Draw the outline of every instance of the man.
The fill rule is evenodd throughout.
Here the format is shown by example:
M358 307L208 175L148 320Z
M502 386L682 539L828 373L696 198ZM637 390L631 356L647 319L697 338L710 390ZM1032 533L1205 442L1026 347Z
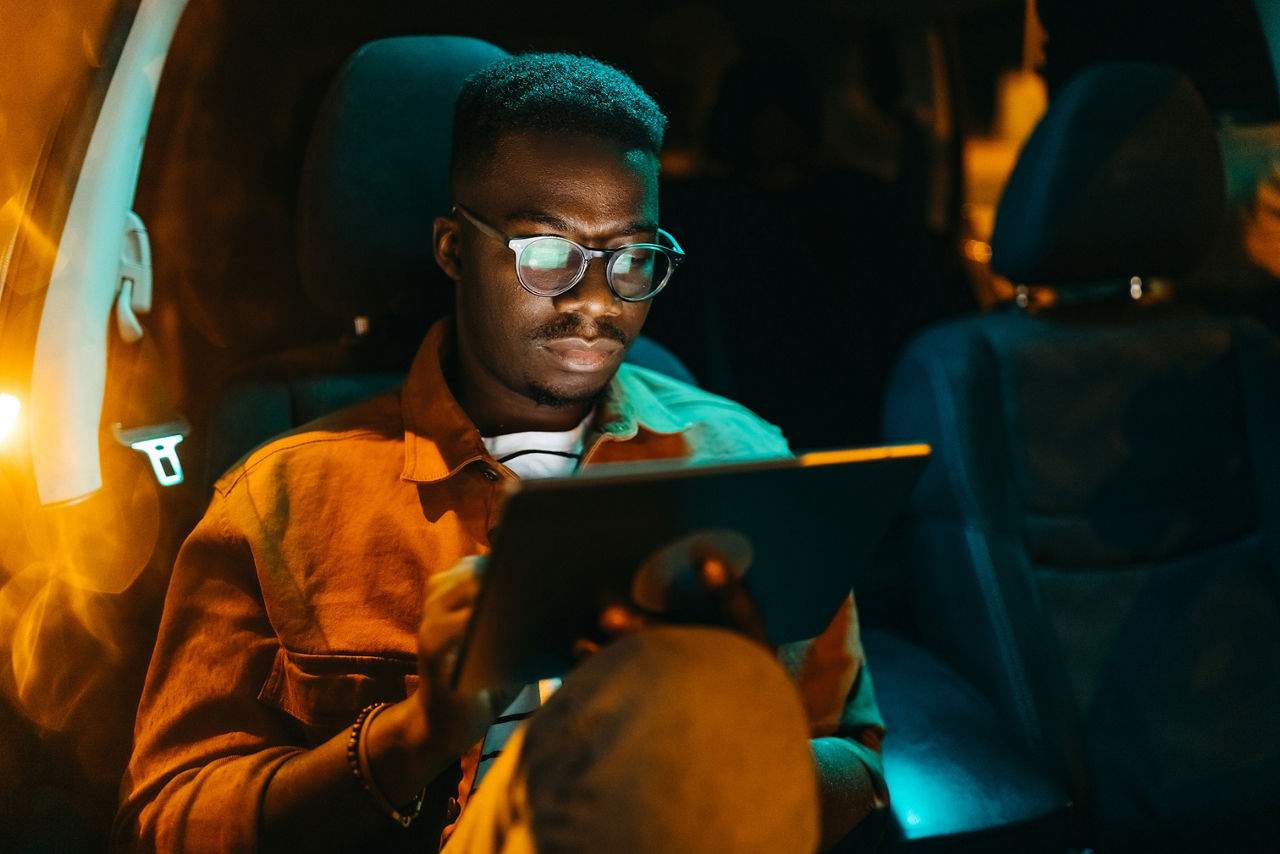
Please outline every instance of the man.
M486 553L506 478L570 472L578 465L664 457L707 461L784 455L780 433L736 404L621 362L681 252L657 226L657 157L666 118L626 75L592 60L555 54L513 57L473 74L458 101L451 175L455 209L434 223L435 258L457 284L457 317L432 327L402 389L329 417L257 451L226 474L178 560L139 715L116 834L123 844L144 850L433 848L447 823L447 851L807 851L841 836L884 799L877 748L882 729L862 661L851 598L820 639L779 650L785 671L760 643L720 629L638 627L635 613L616 608L601 616L606 635L626 635L589 656L522 729L515 721L541 704L550 686L525 688L518 697L456 694L446 683L479 584L474 555ZM746 627L753 617L715 560L701 571L709 596ZM548 520L573 537L574 520Z

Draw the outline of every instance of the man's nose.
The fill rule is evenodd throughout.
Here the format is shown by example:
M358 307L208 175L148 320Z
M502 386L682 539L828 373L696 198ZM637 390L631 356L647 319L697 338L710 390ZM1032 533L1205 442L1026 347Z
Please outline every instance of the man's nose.
M568 291L555 298L559 309L563 311L572 311L595 317L604 316L615 316L621 313L622 301L612 292L607 280L607 259L592 258L581 280Z

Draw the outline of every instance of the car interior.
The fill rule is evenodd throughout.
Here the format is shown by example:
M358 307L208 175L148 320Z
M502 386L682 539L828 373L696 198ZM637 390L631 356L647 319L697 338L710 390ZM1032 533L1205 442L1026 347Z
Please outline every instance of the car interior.
M919 598L921 637L993 700L1007 728L1069 792L1079 820L1102 847L1258 850L1267 847L1280 722L1274 675L1280 662L1280 602L1276 595L1270 522L1277 357L1276 337L1252 319L1189 310L1175 300L1144 300L1143 282L1186 272L1206 251L1223 212L1222 167L1208 109L1187 79L1164 65L1116 61L1092 66L1065 85L1024 147L1000 201L992 243L992 266L1014 281L1054 289L1055 304L1036 311L993 312L938 324L914 340L899 359L886 399L885 437L929 441L938 457L914 495L900 537L902 560L928 595Z
M661 176L662 223L689 253L627 359L740 401L782 427L795 449L928 442L934 458L856 591L868 664L888 732L882 748L891 803L835 850L925 852L1280 851L1280 367L1275 278L1240 253L1241 233L1264 216L1261 171L1280 167L1279 15L1265 3L1008 1L802 4L788 17L705 3L658 2L644 22L591 25L594 8L576 2L530 15L372 0L359 5L79 1L24 17L18 40L60 40L75 68L35 91L55 118L21 179L0 178L0 649L0 849L90 851L104 848L170 567L223 470L270 438L400 383L426 327L451 310L452 285L431 258L431 219L447 212L451 106L466 76L495 57L524 50L582 50L631 71L672 116ZM17 73L0 74L0 167L24 107ZM1250 175L1228 154L1250 139ZM21 429L5 440L8 398Z

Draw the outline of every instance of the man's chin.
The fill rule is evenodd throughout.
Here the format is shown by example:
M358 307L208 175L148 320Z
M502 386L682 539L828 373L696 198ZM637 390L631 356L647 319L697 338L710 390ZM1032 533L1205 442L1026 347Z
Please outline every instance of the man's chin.
M584 387L572 387L561 385L554 385L530 381L528 387L528 396L536 405L559 409L588 405L593 406L603 398L608 388L608 379Z

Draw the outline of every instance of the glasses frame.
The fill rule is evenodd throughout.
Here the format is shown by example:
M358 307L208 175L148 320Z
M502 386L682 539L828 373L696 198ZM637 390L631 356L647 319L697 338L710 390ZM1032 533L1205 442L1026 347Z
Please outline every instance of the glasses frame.
M685 254L674 237L661 228L657 229L658 237L669 242L671 246L665 246L658 243L634 243L612 249L598 249L584 246L560 235L545 234L522 237L513 237L484 221L479 215L460 203L453 203L453 214L460 213L482 233L505 244L515 255L517 277L522 287L531 294L551 298L567 293L581 281L591 260L597 258L606 259L606 281L611 292L618 298L626 302L643 302L651 299L665 287L675 269L685 259ZM578 271L566 285L551 292L537 290L524 280L519 262L520 254L526 246L535 241L549 238L563 240L578 248L582 254L583 258ZM613 269L619 253L636 248L654 249L665 254L671 260L666 274L660 282L642 297L629 297L619 292L613 281Z

